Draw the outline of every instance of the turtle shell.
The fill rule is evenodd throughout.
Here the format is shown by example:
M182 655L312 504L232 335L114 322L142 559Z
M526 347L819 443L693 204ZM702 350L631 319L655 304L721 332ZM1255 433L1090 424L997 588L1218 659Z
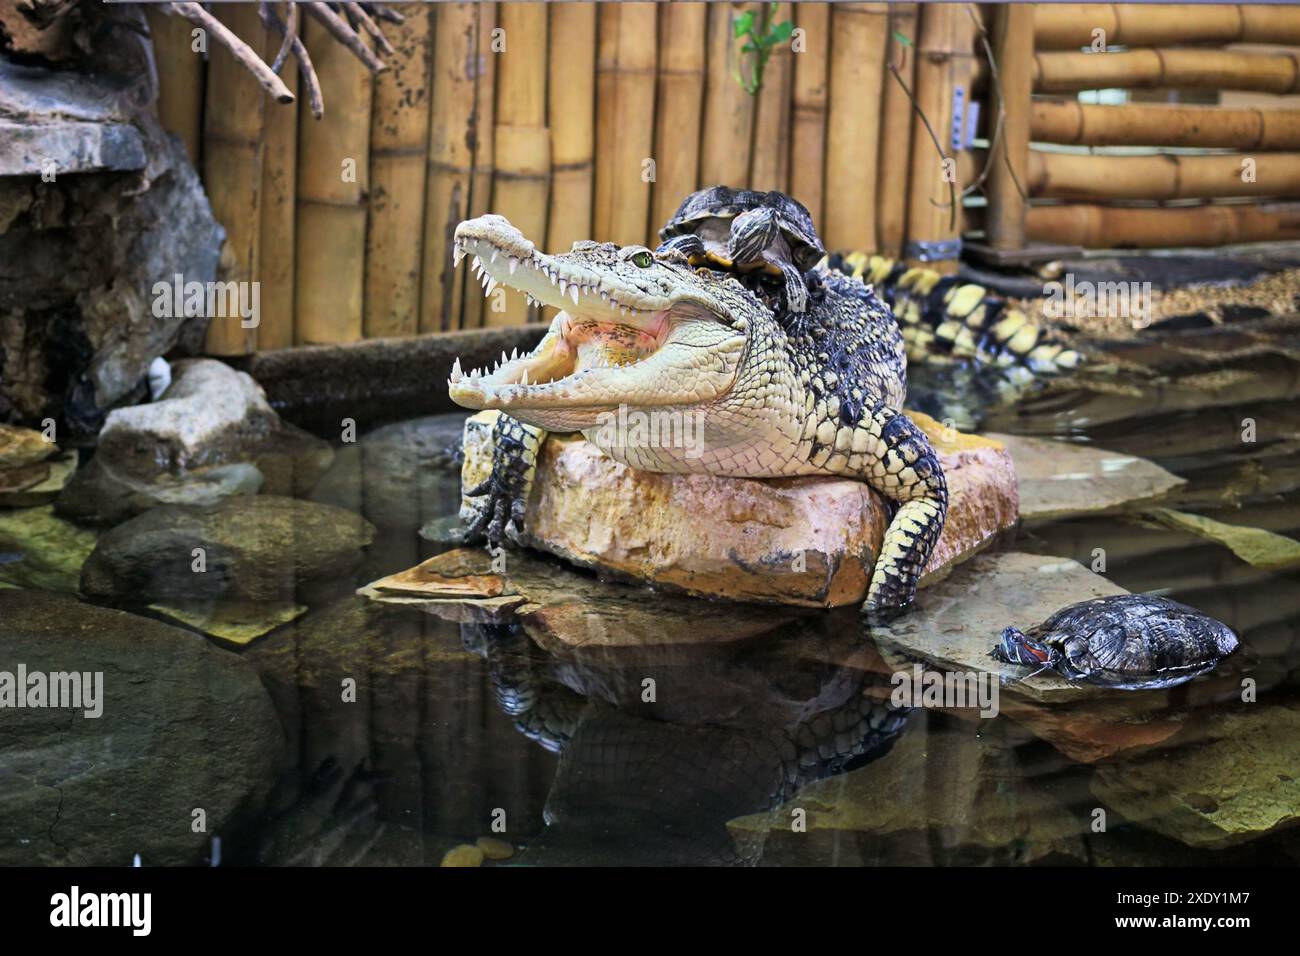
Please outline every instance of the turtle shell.
M826 253L816 231L812 218L806 207L791 197L778 191L766 192L732 188L720 185L696 191L686 197L660 233L664 240L693 231L700 221L713 218L730 219L753 209L768 207L776 209L782 233L790 247L797 267L804 271L813 267Z
M1082 602L1060 610L1028 634L1061 655L1054 666L1069 679L1120 687L1162 687L1182 682L1207 671L1238 647L1238 638L1226 625L1185 605L1164 598L1140 594L1126 594Z

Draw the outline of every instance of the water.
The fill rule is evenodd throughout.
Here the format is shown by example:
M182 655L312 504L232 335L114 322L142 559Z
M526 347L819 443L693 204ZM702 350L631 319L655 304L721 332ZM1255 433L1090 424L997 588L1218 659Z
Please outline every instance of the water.
M996 547L1092 562L1095 548L1105 549L1107 577L1127 590L1156 592L1204 610L1238 631L1244 648L1211 676L1164 692L1104 692L1064 705L1035 705L1004 691L999 716L984 720L970 710L895 708L888 675L910 662L860 623L856 609L780 612L683 599L601 581L547 558L534 558L530 572L569 594L563 620L596 622L592 641L572 647L555 640L556 627L450 622L417 607L381 605L354 594L356 586L414 565L442 549L419 536L421 526L458 508L458 477L438 461L461 419L446 416L385 427L345 447L308 497L365 515L379 533L357 573L311 591L308 613L235 653L257 671L283 733L283 747L259 783L267 798L260 814L233 812L220 844L224 864L436 865L451 848L495 835L515 846L511 864L656 863L881 865L1295 863L1300 857L1300 831L1271 827L1298 814L1295 731L1300 725L1300 594L1296 572L1256 569L1204 538L1118 515L1059 520L1019 529ZM988 430L1057 436L1152 458L1189 480L1166 506L1300 538L1300 442L1289 438L1296 369L1248 365L1229 389L1186 380L1203 373L1203 361L1152 377L1118 377L1127 387L1100 393L1063 388L986 418ZM1242 444L1241 419L1257 421L1261 440ZM1257 703L1240 702L1245 678L1253 680ZM114 847L128 861L139 846ZM107 805L115 781L102 781Z

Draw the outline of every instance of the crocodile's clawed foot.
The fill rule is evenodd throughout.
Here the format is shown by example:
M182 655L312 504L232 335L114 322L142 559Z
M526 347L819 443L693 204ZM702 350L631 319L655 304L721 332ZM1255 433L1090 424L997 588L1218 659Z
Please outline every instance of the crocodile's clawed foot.
M869 627L885 626L908 612L913 604L910 600L898 603L878 603L869 599L862 607L861 612L864 623Z
M477 543L484 540L492 550L518 543L524 531L525 499L517 490L510 487L512 483L495 474L476 487L466 492L466 496L473 499L473 512L464 525L464 538L467 543Z

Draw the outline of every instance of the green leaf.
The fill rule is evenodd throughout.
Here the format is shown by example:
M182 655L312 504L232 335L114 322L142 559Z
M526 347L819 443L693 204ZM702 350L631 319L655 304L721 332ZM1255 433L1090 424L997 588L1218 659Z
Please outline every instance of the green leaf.
M911 40L900 32L895 31L891 34L896 41L905 46L911 47L913 44Z
M775 43L785 42L792 34L794 29L794 22L786 20L776 25L772 32L772 36Z
M753 25L754 17L753 11L745 11L736 17L734 21L734 37L739 38L751 31Z
M759 47L755 45L752 41L747 41L741 48L742 52L749 53L758 51Z

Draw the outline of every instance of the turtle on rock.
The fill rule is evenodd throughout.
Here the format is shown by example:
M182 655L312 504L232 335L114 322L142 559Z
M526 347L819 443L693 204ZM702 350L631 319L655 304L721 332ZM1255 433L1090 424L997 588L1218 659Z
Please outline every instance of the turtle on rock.
M1095 684L1121 689L1153 689L1175 686L1209 671L1238 647L1238 638L1228 626L1185 605L1164 598L1141 594L1124 594L1081 602L1064 608L1025 633L1008 626L991 656L1002 662L1057 671L1069 681Z
M718 185L689 194L662 230L658 252L679 251L693 266L712 264L743 273L760 271L783 278L787 310L802 314L808 306L808 289L804 275L826 255L808 210L797 201L778 191L766 192L732 188Z

